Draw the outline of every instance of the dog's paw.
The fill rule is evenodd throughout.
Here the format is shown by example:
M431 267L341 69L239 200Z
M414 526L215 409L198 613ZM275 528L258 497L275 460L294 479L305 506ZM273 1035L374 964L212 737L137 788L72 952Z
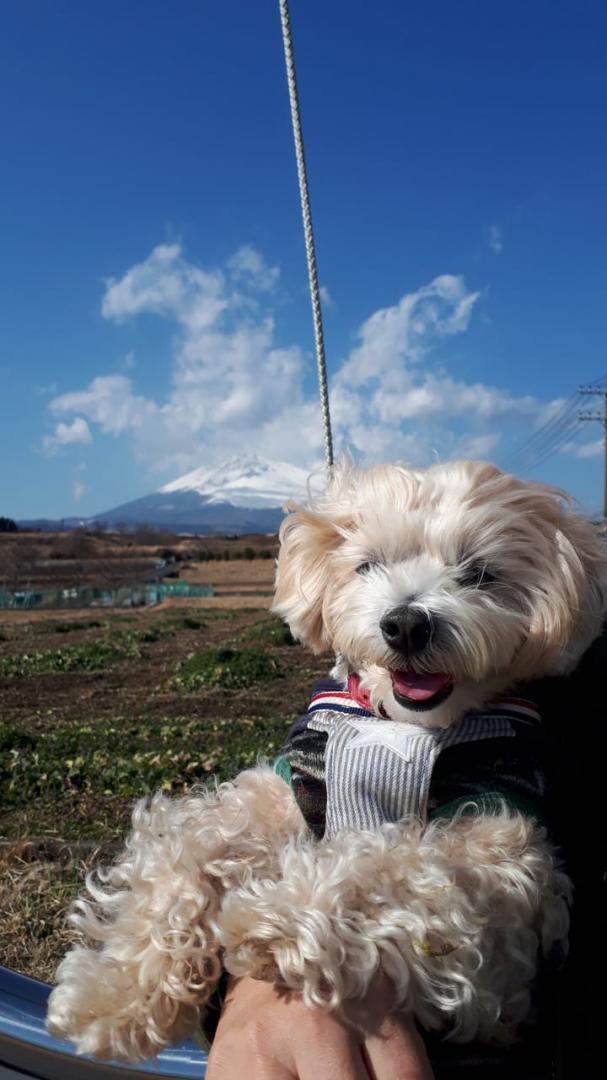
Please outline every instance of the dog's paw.
M348 998L364 996L378 968L378 950L368 930L364 913L344 904L336 893L333 898L318 895L320 890L311 888L308 895L304 894L298 874L287 875L280 881L264 880L231 892L224 898L219 919L224 965L229 972L238 977L246 975L276 983L300 995L309 1007L335 1008ZM314 851L304 849L299 852L301 863L298 869L312 868Z
M48 1003L47 1028L54 1037L73 1042L79 1054L88 1054L96 1058L136 1061L155 1056L166 1045L191 1033L198 1019L198 1007L184 991L180 1000L168 995L161 978L153 989L140 983L127 966L104 954L78 946L68 953L57 971L58 984L51 994Z
M137 1029L135 1005L136 989L122 965L89 949L76 947L67 954L57 973L58 984L51 994L48 1003L47 1028L54 1037L72 1041L79 1052L102 1058L120 1058L135 1060L144 1056L147 1048Z

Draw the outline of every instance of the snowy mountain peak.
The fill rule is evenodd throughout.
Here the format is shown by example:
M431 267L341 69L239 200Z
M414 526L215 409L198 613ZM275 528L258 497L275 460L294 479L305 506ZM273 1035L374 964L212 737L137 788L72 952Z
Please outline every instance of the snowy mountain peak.
M271 475L280 465L261 458L255 454L241 454L225 461L219 466L208 474L208 482L215 486L220 487L227 483L231 483L236 479L240 478L249 479L266 475Z
M280 507L289 499L304 500L307 494L308 470L287 463L271 461L254 454L242 454L227 460L214 469L199 468L171 482L160 489L161 494L192 492L199 494L209 503L229 503L234 506L251 508Z
M164 494L168 494L177 491L193 491L202 492L206 480L209 475L209 468L201 467L165 485L159 489L159 493Z

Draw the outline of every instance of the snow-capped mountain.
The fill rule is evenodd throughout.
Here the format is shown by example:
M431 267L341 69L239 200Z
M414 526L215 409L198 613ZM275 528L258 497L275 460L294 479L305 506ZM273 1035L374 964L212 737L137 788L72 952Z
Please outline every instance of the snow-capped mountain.
M272 532L277 530L283 515L283 506L289 499L306 500L308 473L305 469L286 463L272 461L255 455L239 455L212 469L201 467L163 486L159 491L97 515L90 519L113 526L119 523L128 525L147 524L181 532L234 533Z
M229 503L234 506L252 508L280 507L289 499L305 499L307 491L308 471L297 466L268 460L255 455L239 455L210 470L199 468L163 486L159 493L169 495L180 492L194 492L206 498L209 503Z

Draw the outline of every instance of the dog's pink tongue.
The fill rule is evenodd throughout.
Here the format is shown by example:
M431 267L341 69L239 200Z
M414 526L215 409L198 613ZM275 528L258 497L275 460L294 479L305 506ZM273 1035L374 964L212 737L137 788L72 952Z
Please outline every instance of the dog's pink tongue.
M427 700L439 692L443 687L451 682L450 676L443 673L421 674L410 671L396 670L391 673L393 686L396 692L403 696L419 701Z

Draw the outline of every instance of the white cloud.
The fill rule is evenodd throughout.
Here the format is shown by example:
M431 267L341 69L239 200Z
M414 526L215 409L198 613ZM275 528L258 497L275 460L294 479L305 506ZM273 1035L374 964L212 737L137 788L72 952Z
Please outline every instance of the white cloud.
M483 460L490 458L495 448L500 440L500 433L492 432L474 436L466 435L457 441L450 455L451 458L479 459Z
M250 245L244 245L228 260L227 267L233 279L244 281L252 288L262 291L272 291L277 284L280 274L280 267L270 267L264 260L260 252Z
M359 342L341 368L336 378L336 384L362 387L379 378L388 376L393 383L395 370L402 374L404 366L419 361L439 338L463 332L467 327L479 293L467 293L462 277L443 274L417 291L403 296L397 304L377 311L362 324L358 334Z
M87 387L54 398L49 407L56 416L77 411L107 434L132 433L139 456L161 467L182 468L205 457L207 461L241 449L248 441L263 453L265 442L276 448L276 417L293 413L303 402L304 357L297 346L282 348L276 343L273 313L261 310L250 292L267 291L278 275L253 248L242 248L230 261L229 274L217 270L207 273L185 260L179 245L162 245L154 249L148 258L107 284L101 310L106 318L119 321L145 313L161 316L177 324L170 391L165 400L154 401L137 393L131 378L121 373L95 377ZM233 292L228 278L239 278L240 291Z
M91 421L98 424L104 433L116 435L128 430L133 430L140 426L146 416L157 414L157 406L152 402L133 394L131 379L123 375L116 375L95 377L85 390L69 392L54 398L50 403L49 408L55 414L63 414L73 412L81 413ZM85 436L88 431L88 438L65 438L64 442L90 442L90 432L85 420L78 419L71 425L72 429L79 425L83 425ZM59 423L56 428L67 429L67 425Z
M46 451L51 454L56 453L59 447L76 444L89 444L92 440L92 435L88 424L82 416L78 416L70 423L61 421L56 424L52 435L48 435L43 438L43 445Z
M506 415L533 415L537 408L537 401L530 394L516 399L503 390L480 383L470 384L459 382L446 375L429 373L419 384L412 385L401 394L394 393L392 385L382 388L373 397L373 407L382 421L392 422L430 415L459 416L487 420Z
M330 294L328 287L324 285L320 285L319 290L320 296L323 306L327 309L333 308L334 304L333 300Z
M101 313L117 323L146 314L163 318L174 326L170 390L157 399L139 394L132 374L97 375L87 386L54 397L48 408L59 419L52 441L79 425L95 424L106 435L131 437L137 456L150 467L175 474L204 463L210 465L248 447L262 454L311 466L323 458L323 440L320 411L310 378L315 362L296 345L284 346L277 338L271 303L279 269L267 265L260 253L250 246L240 248L224 267L206 271L186 260L180 244L156 246L147 259L107 282ZM345 447L366 459L399 458L420 464L456 451L473 457L491 451L497 443L496 424L523 417L530 425L544 405L529 395L517 397L498 387L456 379L432 361L435 345L466 332L480 293L468 290L461 276L444 274L389 306L372 313L360 326L351 352L339 363L331 381L332 418L337 451ZM71 425L63 419L75 414Z
M179 244L168 245L164 244L156 247L145 261L134 266L120 280L110 279L106 282L106 291L102 304L102 313L106 318L121 321L129 317L146 312L176 318L181 324L199 328L212 325L229 302L224 290L224 276L219 272L207 273L185 261Z
M587 459L600 456L604 450L604 440L602 437L597 440L580 444L573 442L565 443L561 448L561 452L565 453L569 453L581 459Z
M566 399L562 398L557 398L545 403L538 403L538 407L533 420L533 425L534 431L544 425L549 421L553 419L566 403Z
M73 484L73 499L75 502L79 502L86 490L85 485L81 481L75 480Z
M488 234L488 242L491 249L496 255L500 255L503 250L503 231L497 224L493 224L489 227Z
M473 426L508 417L533 416L540 404L529 395L517 398L504 390L481 383L468 384L432 367L429 358L432 349L440 340L466 331L480 293L467 291L463 279L459 276L441 275L426 286L401 298L397 304L374 313L360 328L357 343L335 377L333 388L333 401L339 427L341 420L349 430L349 443L363 454L403 456L420 462L435 453L449 453L450 435L444 421L455 420ZM422 435L417 424L413 442L403 436L418 418L425 421ZM484 446L494 445L484 435Z

